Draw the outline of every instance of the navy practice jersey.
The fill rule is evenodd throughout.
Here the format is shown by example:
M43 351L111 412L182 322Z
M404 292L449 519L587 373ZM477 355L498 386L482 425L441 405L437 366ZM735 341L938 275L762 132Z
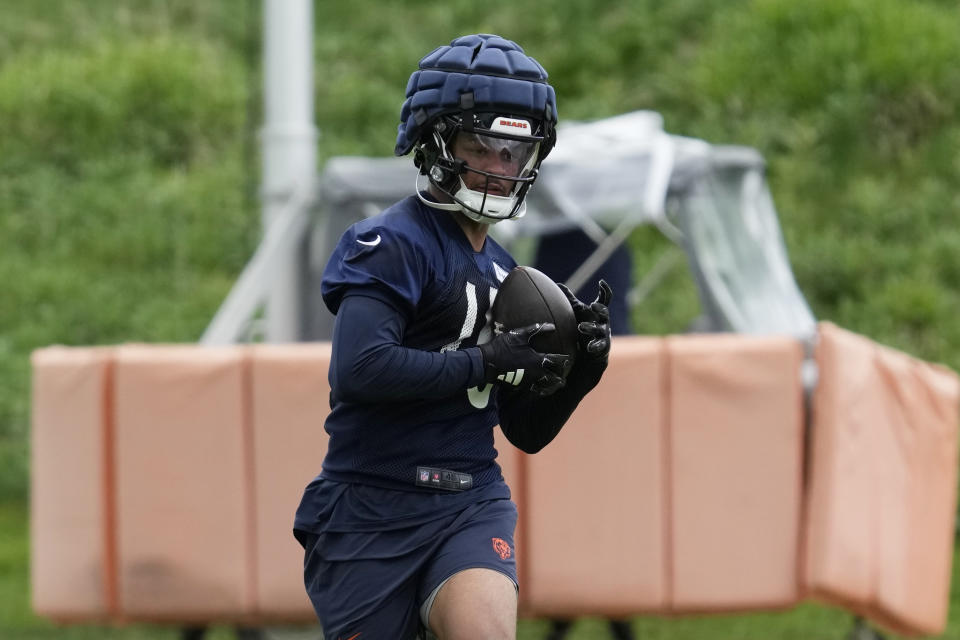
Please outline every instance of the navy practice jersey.
M494 459L493 428L498 422L494 385L483 385L482 360L475 346L491 338L489 313L499 285L516 263L510 255L489 236L481 252L475 252L451 213L431 208L411 196L376 216L354 224L342 236L324 271L322 297L333 314L360 295L392 307L402 327L399 346L430 354L406 352L427 358L398 359L397 379L406 380L406 388L394 389L381 378L376 388L350 393L336 372L349 370L353 363L335 362L345 356L337 350L338 335L351 331L338 320L334 336L334 360L331 365L331 411L324 426L330 438L321 476L335 481L364 483L394 489L425 490L415 485L418 466L452 470L473 475L474 487L502 479Z

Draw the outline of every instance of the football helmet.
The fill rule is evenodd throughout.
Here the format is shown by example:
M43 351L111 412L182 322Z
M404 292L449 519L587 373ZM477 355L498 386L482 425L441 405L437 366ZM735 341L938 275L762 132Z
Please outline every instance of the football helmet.
M413 151L415 164L419 169L416 192L422 201L435 208L460 211L473 220L489 224L524 215L526 194L538 175L540 164L555 145L557 116L555 93L542 66L513 42L495 35L477 34L458 38L426 55L410 78L401 112L395 154L401 156ZM438 190L449 198L450 202L435 202L422 195L421 182L424 177Z

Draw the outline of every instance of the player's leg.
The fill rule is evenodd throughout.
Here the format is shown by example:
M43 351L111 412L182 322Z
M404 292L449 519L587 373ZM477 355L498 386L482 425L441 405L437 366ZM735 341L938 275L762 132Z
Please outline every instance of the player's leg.
M419 595L421 619L440 640L483 640L515 638L517 609L517 582L513 540L517 517L516 507L511 500L500 499L477 503L466 510L445 530L443 541L431 559L423 578Z
M318 548L320 537L306 532L298 532L298 537L305 546L304 578L306 590L320 621L325 638L395 638L399 640L415 640L420 625L419 612L417 604L417 575L421 561L409 554L399 558L340 559L339 549L335 547L332 553ZM374 547L377 533L338 537L337 546Z
M430 627L440 640L514 640L516 632L517 606L517 587L510 578L499 571L483 568L465 569L450 577L438 591L429 615Z
M304 548L304 578L306 590L324 630L325 637L334 640L338 638L414 640L421 625L419 608L424 599L422 578L463 509L437 509L437 499L427 494L383 489L370 486L333 482L320 478L311 485L312 493L306 494L296 517L305 526L294 528L294 535Z

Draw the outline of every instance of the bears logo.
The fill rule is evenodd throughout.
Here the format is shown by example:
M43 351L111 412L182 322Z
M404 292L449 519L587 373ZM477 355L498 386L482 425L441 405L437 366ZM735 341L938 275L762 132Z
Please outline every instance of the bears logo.
M494 550L499 556L501 560L506 560L511 557L512 551L508 543L502 539L494 537L492 540L492 545Z

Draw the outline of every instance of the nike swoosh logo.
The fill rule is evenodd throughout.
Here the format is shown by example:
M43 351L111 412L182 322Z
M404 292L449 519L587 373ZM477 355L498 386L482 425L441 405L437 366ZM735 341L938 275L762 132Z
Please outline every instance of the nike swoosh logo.
M377 246L381 241L381 236L378 234L374 239L370 241L366 241L358 239L357 242L363 245L368 246ZM351 638L347 640L352 640Z
M356 634L346 639L347 640L354 640L358 638L362 635L362 632L358 633L356 633Z

